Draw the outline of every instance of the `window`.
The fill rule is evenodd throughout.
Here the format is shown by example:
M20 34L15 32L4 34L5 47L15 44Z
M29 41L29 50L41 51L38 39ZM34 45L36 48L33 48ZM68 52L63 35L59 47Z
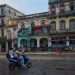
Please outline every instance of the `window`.
M64 13L64 4L63 3L59 5L60 13Z
M75 40L70 40L70 44L74 44L75 46Z
M5 9L1 8L1 15L4 15L5 13L4 14L4 10Z
M71 31L75 31L75 19L71 20L70 21L69 28Z
M14 16L16 16L16 12L14 12Z
M4 19L2 18L0 18L0 26L3 26L4 24Z
M11 35L12 35L10 30L8 30L7 33L8 34L7 37L9 39L11 39Z
M70 36L70 44L75 44L75 36Z
M70 9L73 10L74 10L74 7L71 3Z
M66 25L64 20L63 20L59 22L59 29L61 30L65 30L65 25Z
M52 44L55 45L62 45L66 44L66 42L61 40L56 41L55 39L53 42L52 40Z
M72 12L74 9L74 1L73 1L71 2L70 3L70 8Z
M75 1L71 1L73 2L70 2L70 8L72 12L75 8Z
M11 14L11 10L9 9L8 13L9 11L9 14Z
M58 15L60 11L58 7L56 7L56 14Z
M4 25L4 19L3 18L1 19L2 25Z
M51 11L51 15L55 15L56 13L56 9L55 5L51 5L50 9Z
M1 14L1 7L0 9L0 16Z
M65 11L70 11L70 4L69 3L65 3Z
M56 22L54 21L50 23L51 29L51 31L56 31Z
M55 45L65 45L66 43L66 38L64 37L52 37L52 44Z
M49 32L48 31L48 28L45 26L42 27L42 32L45 33Z

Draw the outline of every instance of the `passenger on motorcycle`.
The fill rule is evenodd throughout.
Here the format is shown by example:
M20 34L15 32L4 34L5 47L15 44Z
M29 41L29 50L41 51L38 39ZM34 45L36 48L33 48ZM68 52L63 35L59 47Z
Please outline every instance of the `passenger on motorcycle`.
M17 62L17 57L16 50L12 48L13 49L9 50L7 54L6 53L7 58L9 61L10 62Z
M25 62L24 64L25 61L21 51L16 51L17 56L18 60L18 61L21 65L21 66L25 67Z

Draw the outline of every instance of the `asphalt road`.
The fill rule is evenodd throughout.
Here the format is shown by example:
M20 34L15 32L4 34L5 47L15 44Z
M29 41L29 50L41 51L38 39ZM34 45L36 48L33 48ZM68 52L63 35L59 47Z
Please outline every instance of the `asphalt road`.
M48 59L44 60L46 59L41 60L37 59L36 60L32 60L32 67L28 70L17 70L17 69L14 71L9 71L8 67L8 63L6 59L0 59L0 75L75 75L75 59L70 59L72 58L68 59L64 59L66 58L62 59L52 59L54 60L50 59Z

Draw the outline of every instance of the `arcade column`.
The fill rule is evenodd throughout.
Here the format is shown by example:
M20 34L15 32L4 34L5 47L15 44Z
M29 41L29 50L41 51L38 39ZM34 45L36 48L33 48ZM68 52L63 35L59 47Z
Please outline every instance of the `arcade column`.
M52 42L51 41L51 37L49 37L48 40L48 51L51 51Z

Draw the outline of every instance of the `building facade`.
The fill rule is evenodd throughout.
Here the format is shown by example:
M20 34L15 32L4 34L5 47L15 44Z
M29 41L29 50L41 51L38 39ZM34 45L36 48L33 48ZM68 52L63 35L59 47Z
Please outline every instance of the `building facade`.
M15 29L16 29L16 22L14 22L15 25L14 26L12 25L12 26L10 26L12 24L9 21L12 18L15 18L20 16L24 16L24 14L13 8L10 6L9 5L6 5L6 4L0 5L0 50L1 52L5 52L6 50L8 50L9 47L10 47L9 45L11 45L12 44L12 40L14 39L12 37L13 35L12 35L12 32L14 32ZM10 44L8 45L9 42L10 41ZM9 33L11 34L9 35ZM8 35L7 35L8 34ZM11 35L12 35L12 36ZM11 36L11 37L10 37ZM11 40L11 41L10 40ZM11 46L12 47L12 46Z
M60 50L64 51L65 50L68 48L71 50L71 48L74 52L75 46L75 1L73 0L49 0L49 12L37 13L39 14L35 13L37 14L27 15L26 17L22 17L18 19L20 21L18 22L23 22L24 24L22 25L26 25L23 27L25 28L25 26L29 25L30 25L31 33L30 33L27 35L23 36L23 34L20 36L18 36L18 45L19 47L22 46L26 48L27 47L28 49L29 47L31 51L56 51L57 49ZM23 33L26 34L26 32ZM22 29L24 30L26 29ZM28 43L27 41L28 39Z
M30 52L30 50L33 51L39 51L37 50L41 51L42 49L42 47L45 51L47 47L48 49L48 36L49 28L49 24L48 20L49 22L48 17L48 12L42 12L44 13L39 13L30 15L26 15L26 17L21 17L18 19L17 19L19 22L19 24L17 25L22 26L18 33L18 47L22 47L26 48L27 51L27 48Z
M4 47L5 46L7 50L12 49L10 48L22 47L27 51L55 51L59 50L62 51L69 50L69 49L74 51L75 49L75 0L49 0L48 4L49 6L48 12L37 13L28 15L25 15L17 11L16 11L16 15L14 12L13 14L11 13L13 10L15 11L14 9L11 8L12 11L10 11L10 10L6 8L8 7L9 9L9 6L6 5L5 7L6 9L1 9L2 14L6 14L5 16L1 16L1 22L4 24L1 24L0 31L1 32L0 35L4 37L3 39L7 39L3 41L0 40L4 45L4 41L6 41L4 46L3 44L3 49ZM4 11L10 13L9 15L5 13L2 12ZM1 50L3 51L2 48ZM3 19L4 17L4 21Z

